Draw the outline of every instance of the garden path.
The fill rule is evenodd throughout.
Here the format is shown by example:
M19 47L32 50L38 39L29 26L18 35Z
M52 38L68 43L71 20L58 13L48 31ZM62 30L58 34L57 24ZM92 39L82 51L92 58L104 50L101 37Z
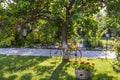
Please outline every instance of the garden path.
M53 56L62 56L60 51L59 49L57 54L54 53L57 52L57 49L46 49L32 48L0 48L0 54L9 55L17 55L32 56L51 56L52 55ZM81 50L82 52L82 57L93 58L107 58L105 57L113 59L116 58L115 53L113 52L107 52L106 54L106 51L95 51ZM78 57L80 57L80 54L78 54ZM51 55L49 54L51 53ZM72 52L71 54L73 54ZM74 57L73 55L72 57Z

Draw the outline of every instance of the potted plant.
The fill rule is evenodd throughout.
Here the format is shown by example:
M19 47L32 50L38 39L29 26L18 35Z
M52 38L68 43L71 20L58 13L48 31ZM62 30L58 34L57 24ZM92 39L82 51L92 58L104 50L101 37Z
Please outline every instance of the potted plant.
M75 74L77 79L84 79L82 80L88 79L92 76L92 72L95 71L95 64L90 62L90 59L85 60L87 61L76 61L78 60L74 61L69 61L71 66L75 69Z

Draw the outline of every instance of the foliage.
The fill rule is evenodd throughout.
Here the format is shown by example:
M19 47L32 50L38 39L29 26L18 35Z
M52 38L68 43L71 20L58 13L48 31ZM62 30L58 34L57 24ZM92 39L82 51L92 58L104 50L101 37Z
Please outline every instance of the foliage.
M76 49L76 45L72 44L69 46L69 50L71 51L75 51Z
M38 37L38 33L36 32L32 32L28 34L26 38L26 40L25 40L27 45L35 44L36 41L37 43Z
M118 0L111 0L108 2L106 2L107 7L107 11L110 18L111 17L116 18L118 20L120 17L119 13L120 15L120 9L119 4L120 6L120 1Z
M68 46L68 52L75 51L80 49L80 46L77 44L73 43L69 43Z
M117 55L117 58L112 64L113 69L118 73L120 73L120 53L118 57ZM119 50L120 52L120 48L119 46Z
M116 37L120 36L120 25L119 21L114 20L114 18L108 18L107 23L109 29L110 29L113 34L113 35L111 36Z
M17 25L24 25L29 23L34 24L39 20L41 20L48 21L48 25L51 26L54 24L56 24L56 27L60 29L55 31L57 32L54 33L58 33L61 32L61 28L63 25L67 25L67 29L66 29L68 37L69 37L77 31L74 31L74 28L79 26L77 24L80 19L81 21L82 15L80 14L91 15L93 14L91 13L95 13L101 9L97 7L102 4L101 3L100 1L93 1L95 0L90 1L86 1L82 0L83 1L69 0L62 0L64 1L58 0L45 0L41 1L37 0L36 1L26 0L28 1L21 0L17 1L15 0L12 2L7 3L8 6L4 9L5 12L4 17L6 18L3 18L9 22L8 23L14 26ZM53 23L52 25L50 25L52 21ZM84 10L88 12L87 13L85 12L84 11ZM9 17L9 19L7 20L7 17ZM95 4L90 4L93 3ZM93 7L94 5L94 9ZM57 36L59 36L58 34Z
M117 56L120 57L120 39L118 38L116 39L115 39L113 47L114 51L115 51Z
M101 23L92 17L93 18L89 17L86 17L88 18L85 18L83 23L81 23L81 25L83 28L83 32L85 33L84 36L84 42L83 42L85 47L90 47L88 48L92 47L96 47L100 45L99 44L101 38L106 31L107 30L103 28L105 27L99 26L100 23L101 25Z
M101 23L99 23L100 20L98 21L94 19L93 18L94 15L104 8L106 8L109 16L107 17L111 17L114 18L115 25L117 22L117 30L116 34L119 33L119 5L119 1L117 0L113 1L113 0L108 1L102 0L59 0L34 0L36 1L28 0L11 0L13 1L7 0L2 0L0 3L2 2L6 2L7 6L5 7L4 8L1 4L0 7L0 25L4 23L5 22L4 26L5 25L8 25L6 26L17 28L17 26L22 27L27 24L30 24L33 30L34 26L40 30L37 34L35 32L35 38L34 36L35 42L38 40L39 43L44 44L48 44L49 42L51 43L55 41L60 41L63 39L61 38L71 39L72 37L72 35L76 37L77 36L78 37L77 33L79 29L85 28L84 29L85 34L86 32L85 38L87 43L89 47L94 47L98 46L100 38L104 34L105 30L105 28L101 30L101 26L105 25L106 27L106 24L104 24L105 20L101 19ZM15 37L16 46L22 44L22 42L21 42L18 44L16 43L19 41L22 41L22 40L21 35L16 35L16 33L14 33L14 36L20 36L19 37L17 41ZM24 42L26 42L26 44L30 44L32 42L34 45L34 41L31 40L32 38L30 39L30 36L28 36L30 40L27 39L27 41L23 41ZM113 24L112 26L113 22L111 24L109 20L110 26L116 27ZM102 23L103 20L103 25L99 25ZM77 38L77 42L81 42L78 40ZM37 36L39 37L36 39L36 35ZM113 28L112 28L112 29L116 30ZM66 29L61 29L64 28Z
M14 37L9 37L0 42L0 47L7 47L11 46L11 42L14 41Z
M114 34L114 36L120 36L120 32L119 34L120 30L120 9L119 4L120 6L120 1L118 0L111 0L107 2L106 1L106 6L107 18L108 16L107 23L109 24L107 24L110 29Z
M6 27L1 27L0 30L1 28L0 33L0 47L10 47L11 46L13 41L14 41L14 28L9 27L5 26Z
M62 47L61 43L56 42L55 45L56 47L61 48Z

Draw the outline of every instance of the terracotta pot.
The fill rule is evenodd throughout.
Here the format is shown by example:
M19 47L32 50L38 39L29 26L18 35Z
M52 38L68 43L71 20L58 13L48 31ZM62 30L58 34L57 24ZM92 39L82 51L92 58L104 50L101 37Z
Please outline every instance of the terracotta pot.
M81 80L85 80L90 78L92 74L90 71L87 71L83 69L84 70L75 70L75 72L76 78Z

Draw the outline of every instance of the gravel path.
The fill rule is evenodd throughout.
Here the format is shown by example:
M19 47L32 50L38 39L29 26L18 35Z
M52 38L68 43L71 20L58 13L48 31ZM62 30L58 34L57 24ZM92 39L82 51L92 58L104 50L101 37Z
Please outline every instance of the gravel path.
M0 54L9 55L17 55L32 56L62 56L61 51L62 50L52 49L42 49L28 48L0 48ZM82 50L82 57L93 58L107 58L105 57L113 59L116 58L115 53L113 52L97 51L92 51ZM80 56L80 55L78 51L77 50L78 56L79 58ZM72 52L71 51L71 56L74 57L72 54L74 53Z

